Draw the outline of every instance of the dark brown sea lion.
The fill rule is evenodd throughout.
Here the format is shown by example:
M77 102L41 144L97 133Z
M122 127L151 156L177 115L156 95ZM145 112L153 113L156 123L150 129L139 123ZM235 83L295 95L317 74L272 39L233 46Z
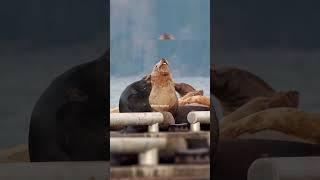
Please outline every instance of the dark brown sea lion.
M180 96L181 97L185 96L187 93L196 91L196 89L192 86L190 84L184 83L177 83L177 82L173 85L175 86L175 90L177 91Z
M211 72L211 77L213 77L213 87L214 85L213 91L214 95L219 99L223 107L224 111L224 116L232 112L255 97L268 97L272 96L276 91L264 81L260 78L253 74L247 71L236 68L230 67L220 67L213 69L213 65L210 70Z
M122 93L119 102L119 111L120 113L129 112L149 112L153 111L149 103L149 95L151 91L151 83L146 79L144 78L140 80L133 83L126 87L126 88Z
M151 74L151 85L152 87L149 98L149 102L151 106L156 111L166 111L170 112L174 115L175 115L177 110L178 104L178 98L175 90L174 83L169 67L168 61L165 59L161 58L161 60L155 65Z

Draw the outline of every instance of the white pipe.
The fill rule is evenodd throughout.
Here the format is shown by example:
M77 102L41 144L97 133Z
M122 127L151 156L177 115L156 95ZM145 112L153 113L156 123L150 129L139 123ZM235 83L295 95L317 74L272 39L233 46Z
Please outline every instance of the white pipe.
M193 132L198 132L202 129L200 129L200 125L201 123L206 124L210 124L210 111L191 111L193 112L189 112L189 114L187 116L188 121L190 124L190 130Z
M157 123L161 123L164 121L164 117L162 113L158 112L147 112L143 113L110 113L110 126L115 126L134 125L151 125Z
M248 171L248 180L304 180L308 179L309 180L320 180L320 156L317 157L291 157L271 158L267 158L259 159L253 162L250 167Z
M153 149L148 150L144 152L139 153L138 158L139 165L157 165L159 162L159 156L158 152L159 153L157 148L153 148Z
M131 113L110 113L110 125L111 127L116 126L135 125L151 125L157 123L170 125L175 123L175 121L171 113L169 112L133 112Z
M113 153L134 153L132 154L143 152L154 148L161 149L165 148L167 143L167 142L166 138L156 138L136 137L125 137L127 138L119 137L111 137L110 140L110 152Z
M187 116L188 121L191 125L192 124L197 122L205 124L210 124L210 111L194 111L190 112Z

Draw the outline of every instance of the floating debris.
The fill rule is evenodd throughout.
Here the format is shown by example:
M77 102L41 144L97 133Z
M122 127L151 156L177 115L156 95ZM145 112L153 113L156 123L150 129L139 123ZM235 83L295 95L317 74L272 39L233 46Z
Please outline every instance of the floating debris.
M161 34L159 39L162 40L175 40L175 38L172 34L168 33L165 33Z

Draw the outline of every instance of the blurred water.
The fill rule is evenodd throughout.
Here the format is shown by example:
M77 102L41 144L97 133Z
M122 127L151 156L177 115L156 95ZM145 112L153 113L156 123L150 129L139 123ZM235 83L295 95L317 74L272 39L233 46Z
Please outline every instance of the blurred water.
M117 107L118 105L119 99L123 90L129 85L134 82L142 78L140 77L111 77L110 82L110 107ZM182 82L187 83L191 85L195 88L204 90L204 94L209 97L210 91L210 78L208 77L176 77L178 78L174 78L176 82Z

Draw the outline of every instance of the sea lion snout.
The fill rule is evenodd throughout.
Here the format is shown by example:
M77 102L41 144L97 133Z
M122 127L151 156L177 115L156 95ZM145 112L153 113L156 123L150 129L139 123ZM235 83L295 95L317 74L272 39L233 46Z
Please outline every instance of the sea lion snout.
M167 60L163 58L162 57L159 63L159 67L165 66L169 66L169 64Z
M161 73L165 75L165 74L169 74L170 72L169 68L169 64L167 60L163 58L160 59L160 60L155 66L153 70L153 72L157 72Z
M161 57L160 63L165 65L169 63L168 62L166 59L162 58Z

